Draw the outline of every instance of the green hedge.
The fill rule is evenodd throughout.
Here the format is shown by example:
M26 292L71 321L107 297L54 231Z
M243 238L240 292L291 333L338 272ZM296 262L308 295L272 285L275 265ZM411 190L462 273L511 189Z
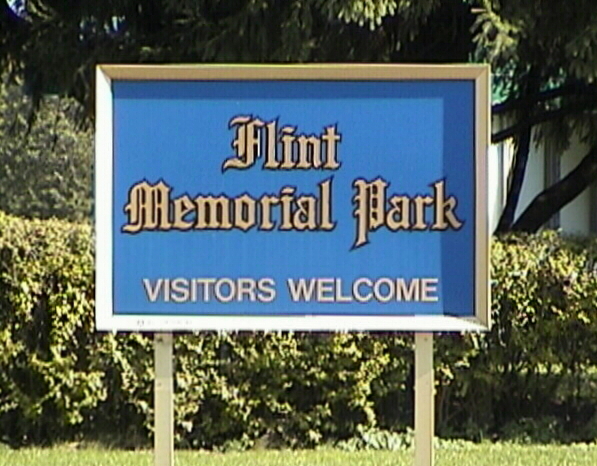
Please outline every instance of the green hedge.
M131 446L148 443L152 428L152 344L151 335L94 333L93 242L90 227L57 221L27 221L0 213L0 439L11 444L46 443L81 438L108 440ZM597 434L597 242L545 233L537 236L508 236L493 242L493 330L487 334L447 334L436 337L437 425L439 435L472 438L494 437L530 440L596 440ZM404 431L413 424L413 366L412 335L396 333L378 334L233 334L201 333L176 337L176 432L179 445L196 448L243 448L257 445L309 446L356 437L365 438L382 429Z

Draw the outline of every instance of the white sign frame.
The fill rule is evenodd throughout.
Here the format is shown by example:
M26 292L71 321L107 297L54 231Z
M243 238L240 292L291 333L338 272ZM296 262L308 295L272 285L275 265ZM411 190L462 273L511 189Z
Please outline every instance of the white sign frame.
M162 332L207 330L320 331L381 331L394 330L424 332L449 331L486 331L490 326L489 249L487 186L487 159L489 136L490 69L484 65L398 65L368 64L328 65L99 65L96 71L96 182L96 326L99 331L158 331ZM410 315L406 316L336 315L276 316L144 316L115 315L113 311L112 239L113 189L112 181L113 145L113 102L112 81L119 80L266 80L381 80L472 80L475 87L475 205L475 283L475 317L464 317Z

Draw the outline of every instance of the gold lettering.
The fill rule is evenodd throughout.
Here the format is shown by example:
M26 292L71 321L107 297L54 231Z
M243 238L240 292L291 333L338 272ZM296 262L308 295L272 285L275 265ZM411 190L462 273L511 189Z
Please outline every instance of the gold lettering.
M323 167L324 169L335 170L339 168L340 164L337 160L337 145L341 140L341 135L337 134L336 131L337 129L335 125L325 127L325 134L321 136L322 141L326 142L327 152L326 161Z
M294 142L297 136L292 136L297 129L291 126L285 126L279 131L282 133L282 137L279 138L282 142L282 165L279 167L285 170L289 170L295 166L293 157L294 151Z
M256 201L247 194L245 194L235 199L234 204L234 226L244 231L251 229L256 224L256 217L255 213L256 209Z
M291 187L283 187L280 192L280 200L282 213L281 218L282 216L281 223L279 229L282 230L290 230L294 227L291 221L291 212L292 214L291 204L294 198L295 188Z
M282 135L280 139L282 143L282 156L283 160L280 168L285 169L290 169L294 168L295 164L293 157L294 147L293 149L294 142L296 138L293 134L296 128L291 126L286 126L281 129Z
M191 213L195 211L195 206L192 200L186 195L177 198L173 201L174 213L174 217L172 225L173 229L183 230L187 230L193 227L193 221L184 220L186 216Z
M445 193L445 180L441 180L432 185L433 187L435 199L435 221L431 228L434 230L445 230L449 228L456 230L460 229L464 223L455 215L454 210L457 205L457 199L453 196L449 196L446 200Z
M320 160L321 144L320 139L314 136L308 136L302 135L298 137L298 144L299 148L298 155L298 162L295 167L301 169L320 168L321 166L321 158Z
M415 206L414 211L415 221L412 227L413 230L426 230L428 227L425 218L425 207L434 204L434 199L429 196L419 196L414 196L414 202Z
M314 169L337 170L341 165L338 161L338 145L342 138L335 125L326 126L320 135L295 134L298 127L290 125L283 126L278 132L278 119L266 123L261 119L247 115L237 115L229 121L229 128L236 128L235 137L231 144L235 151L235 155L226 159L221 166L223 172L230 168L239 169L247 169L254 165L258 157L264 156L263 168L270 170L282 169L287 170L296 168L304 170ZM281 156L277 154L281 149Z
M129 192L129 199L124 209L128 216L127 224L122 227L122 231L128 233L136 233L142 230L169 230L171 226L169 219L169 197L171 189L167 184L161 181L154 185L149 184L146 180L134 185Z
M269 195L265 195L260 198L261 214L261 220L260 224L259 229L269 231L274 230L275 224L272 220L271 209L272 211L272 205L277 205L281 201L277 197Z
M317 199L313 196L308 196L301 196L296 200L297 208L294 214L293 219L294 229L301 231L306 229L309 230L315 230L317 227L316 221Z
M335 228L335 223L332 219L332 203L331 188L332 178L329 178L318 184L320 195L319 199L320 205L320 221L319 230L330 231Z
M410 229L409 213L410 203L410 199L406 196L392 196L389 201L389 202L392 207L387 214L386 219L386 223L388 228L393 231Z
M264 127L264 122L259 119L246 116L236 116L230 120L229 127L237 126L236 137L232 143L232 147L236 149L236 156L226 159L223 164L222 168L223 172L229 168L244 169L251 167L255 163L256 157L260 156L260 135L259 128Z
M263 168L270 169L276 169L280 166L276 156L277 148L276 133L277 135L277 119L267 124L266 128L268 137L267 138L267 150L266 161Z
M352 248L355 249L369 242L368 233L382 227L386 227L389 231L408 230L413 231L458 229L462 227L463 223L457 216L455 210L458 204L457 199L453 196L446 197L445 179L430 185L433 189L433 195L418 195L411 197L404 195L395 195L390 197L386 205L388 183L381 178L368 182L359 178L352 183L356 191L353 197L354 210L353 215L356 219L356 235ZM428 211L433 208L433 212Z
M357 191L353 198L353 203L355 207L353 215L357 220L357 228L356 238L352 248L355 249L363 245L368 243L368 233L377 229L385 224L385 191L388 185L383 179L379 178L369 183L362 179L358 179L353 182L353 186Z
M213 229L228 230L232 228L232 225L230 221L230 199L224 196L215 197L213 196L199 196L194 200L197 207L197 218L195 228L198 229Z

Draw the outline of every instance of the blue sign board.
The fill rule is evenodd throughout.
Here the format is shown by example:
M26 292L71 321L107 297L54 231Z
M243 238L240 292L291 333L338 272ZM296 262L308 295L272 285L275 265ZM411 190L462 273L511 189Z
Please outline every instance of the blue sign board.
M105 330L278 329L303 330L466 330L486 327L488 294L485 165L487 138L487 68L481 67L326 66L98 67L97 161L97 326Z

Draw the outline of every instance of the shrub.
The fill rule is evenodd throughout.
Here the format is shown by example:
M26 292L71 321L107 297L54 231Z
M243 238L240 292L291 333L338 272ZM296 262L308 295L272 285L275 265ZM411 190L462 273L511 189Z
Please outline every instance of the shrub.
M550 428L555 432L569 432L573 440L587 440L584 427L594 415L597 395L593 390L597 357L597 242L593 240L563 237L552 231L536 235L509 235L494 241L492 251L492 331L484 335L469 335L437 339L440 375L443 369L449 376L443 376L439 402L441 411L440 430L458 435L476 436L499 435L524 419L557 419L557 424Z
M25 220L0 213L0 439L13 444L46 443L81 437L112 441L131 447L147 445L152 430L153 356L151 335L95 333L94 324L93 242L90 227L53 220ZM597 287L597 241L565 238L553 232L534 236L505 236L493 244L493 329L485 334L447 334L436 337L437 430L440 435L470 438L501 437L523 441L594 440L597 434ZM401 448L409 434L395 436L391 432L406 432L413 419L413 363L412 336L399 333L347 334L246 333L226 334L204 332L177 336L175 344L176 389L175 418L178 445L196 448L246 448L252 446L309 446L336 441L351 448Z
M43 442L53 435L63 435L83 420L81 412L94 406L107 395L98 366L89 347L96 344L93 333L93 272L92 245L89 228L57 221L25 221L0 213L0 349L0 424L3 437L11 440Z

